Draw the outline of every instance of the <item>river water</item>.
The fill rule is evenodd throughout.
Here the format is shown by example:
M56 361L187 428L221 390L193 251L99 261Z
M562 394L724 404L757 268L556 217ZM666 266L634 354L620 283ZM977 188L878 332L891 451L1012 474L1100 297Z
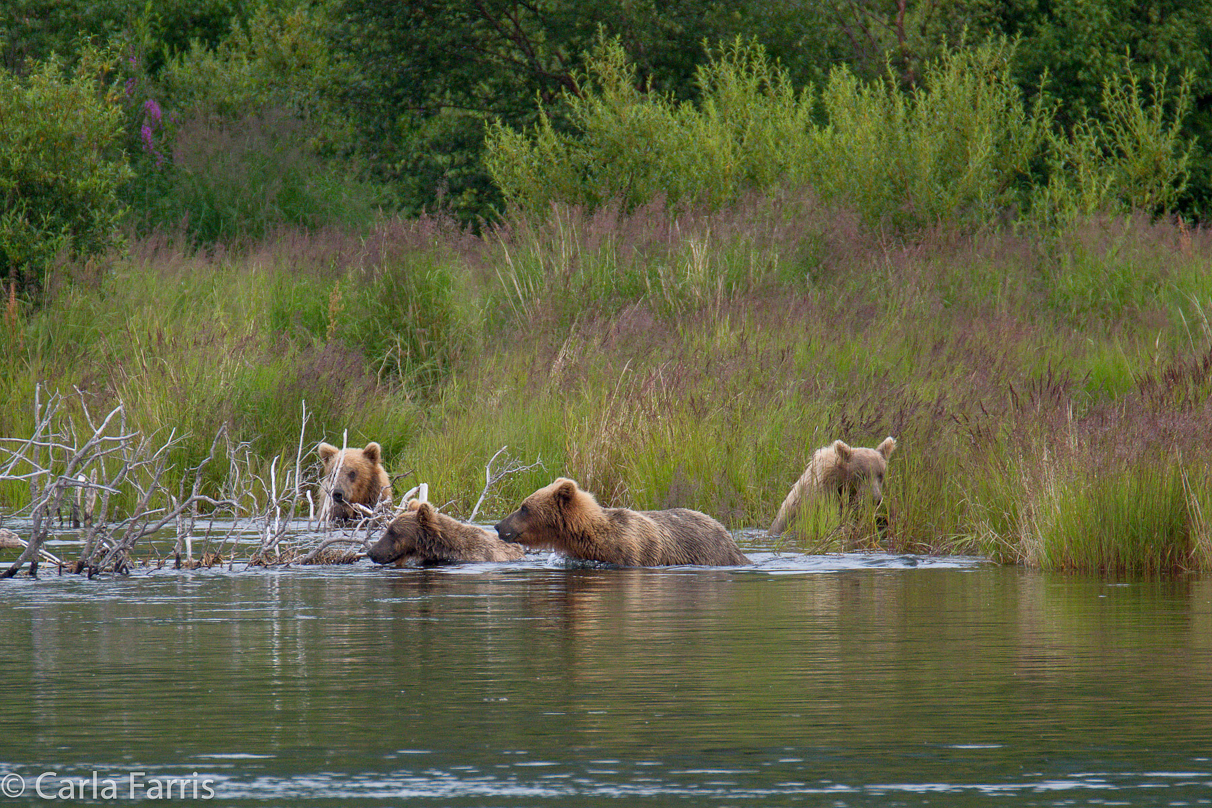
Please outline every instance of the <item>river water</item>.
M653 806L1212 805L1212 579L1196 578L1120 582L1028 572L972 560L870 555L800 556L753 552L754 566L740 569L612 569L574 566L542 554L515 563L428 570L377 568L365 562L339 567L138 572L128 578L43 575L0 583L0 771L10 804L164 804L156 796L236 806Z

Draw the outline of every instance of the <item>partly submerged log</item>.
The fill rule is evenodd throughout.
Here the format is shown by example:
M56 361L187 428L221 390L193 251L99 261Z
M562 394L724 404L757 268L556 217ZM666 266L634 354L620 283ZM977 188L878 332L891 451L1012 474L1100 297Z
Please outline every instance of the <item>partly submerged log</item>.
M0 528L0 550L18 550L23 551L22 559L25 559L26 553L30 556L27 560L31 563L31 575L35 569L38 561L43 560L56 565L63 565L62 560L39 545L33 553L29 553L29 543L23 540L13 531L6 529ZM19 564L14 565L13 571L20 568L26 560L20 560Z

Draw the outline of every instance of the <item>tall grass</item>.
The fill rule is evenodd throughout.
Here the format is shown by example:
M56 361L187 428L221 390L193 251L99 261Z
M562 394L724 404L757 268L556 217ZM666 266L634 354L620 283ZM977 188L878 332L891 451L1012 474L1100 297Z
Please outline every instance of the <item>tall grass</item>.
M1166 456L1164 445L1131 456L1109 457L1073 442L1043 449L1033 456L1018 458L995 486L1006 486L1002 494L1014 507L1001 528L1000 547L990 547L992 555L1046 569L1096 571L1115 574L1155 573L1207 568L1212 547L1204 515L1210 498L1207 461L1188 462L1184 457ZM1014 536L1018 541L1008 542L1003 536Z
M388 223L366 235L340 232L277 234L254 251L197 253L172 239L154 238L137 242L130 256L103 268L81 267L76 282L64 284L42 308L12 315L15 324L2 336L15 359L0 375L9 403L0 417L0 430L7 435L23 435L31 429L34 386L38 380L66 392L78 387L95 408L123 401L128 416L141 430L185 435L174 451L181 469L203 456L221 424L264 456L292 455L300 433L301 402L306 402L317 437L350 433L350 442L378 440L388 451L399 454L419 426L415 410L464 350L475 343L479 315L456 284L449 260L451 248L432 246L432 234ZM427 245L399 256L396 248Z
M71 268L77 277L36 310L16 305L0 335L13 361L0 370L0 389L12 404L0 411L0 433L27 434L35 382L80 390L98 404L122 397L136 428L186 431L178 464L196 460L220 423L262 456L294 455L302 399L314 413L308 438L382 443L390 470L408 484L424 480L450 513L468 514L483 484L484 464L503 445L513 457L545 464L502 482L481 511L491 519L558 474L569 475L610 505L698 507L735 527L765 527L814 449L836 438L871 446L890 433L899 439L886 488L887 511L846 526L823 524L801 549L878 546L914 552L974 552L1031 565L1127 572L1209 568L1209 427L1212 421L1211 235L1145 219L1087 219L1048 237L1005 231L927 230L911 241L889 240L853 212L810 193L784 191L713 210L652 205L633 212L559 209L541 222L523 218L477 238L432 222L383 222L363 236L336 230L283 231L240 252L190 252L171 240L137 240L129 258ZM22 492L4 489L0 495L11 506Z

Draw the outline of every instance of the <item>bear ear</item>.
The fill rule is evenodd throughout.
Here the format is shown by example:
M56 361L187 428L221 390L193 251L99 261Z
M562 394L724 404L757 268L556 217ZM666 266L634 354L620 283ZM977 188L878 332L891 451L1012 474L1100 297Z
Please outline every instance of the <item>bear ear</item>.
M845 462L849 462L853 453L853 448L840 439L834 442L833 449L841 461Z
M381 446L376 442L370 442L364 447L363 452L367 460L373 464L379 463L381 459Z
M570 479L561 477L556 480L554 484L555 488L553 494L556 500L563 503L571 502L577 494L579 489L576 482Z
M410 510L415 510L417 517L418 524L423 527L430 528L436 523L436 513L432 505L427 502L418 502L415 509L410 506Z
M318 447L318 453L321 459L326 463L334 457L339 452L338 448L326 442L321 442Z
M416 512L424 502L418 499L410 499L404 507L404 512Z
M888 435L880 444L877 448L877 451L887 460L891 455L897 444L896 439Z

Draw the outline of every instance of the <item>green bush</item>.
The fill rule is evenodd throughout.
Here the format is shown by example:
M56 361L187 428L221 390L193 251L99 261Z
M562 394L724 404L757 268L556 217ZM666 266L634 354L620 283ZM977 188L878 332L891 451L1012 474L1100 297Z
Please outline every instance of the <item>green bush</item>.
M844 68L835 69L821 95L826 124L815 129L813 149L805 166L806 179L826 198L849 199L870 222L889 221L898 226L923 227L942 221L966 224L993 221L1003 209L1014 206L1033 160L1040 154L1047 135L1048 110L1040 105L1028 108L1009 74L1010 47L1002 43L947 54L924 67L919 87L904 93L891 74L880 82L864 83Z
M1212 50L1208 46L1212 32L1212 2L1201 0L1158 6L1109 0L1057 0L1045 4L1031 0L1008 0L996 3L968 3L970 32L975 36L1007 36L1017 42L1014 61L1018 83L1030 97L1047 77L1047 93L1059 103L1059 117L1068 128L1090 116L1109 122L1102 109L1106 77L1121 78L1128 70L1144 81L1158 74L1171 95L1177 96L1183 83L1190 87L1195 98L1206 98L1212 89ZM1212 195L1212 155L1206 135L1212 127L1212 105L1200 102L1182 122L1182 139L1195 145L1189 166L1191 177L1176 204L1186 215L1207 216Z
M302 118L324 117L330 103L326 92L341 74L341 68L332 56L324 34L330 22L322 7L276 11L262 5L245 25L236 25L216 48L197 41L166 65L159 79L167 103L191 118L237 120L266 109L282 109ZM327 124L339 123L326 117Z
M531 215L546 216L553 203L595 208L616 200L629 210L653 200L714 206L732 202L747 190L809 185L824 199L852 203L867 221L913 232L942 223L965 226L994 222L1027 211L1044 223L1092 212L1142 210L1152 213L1173 208L1182 189L1190 150L1179 129L1191 103L1185 84L1176 97L1167 97L1155 75L1149 95L1131 73L1104 83L1102 118L1084 119L1066 130L1058 127L1056 106L1040 100L1030 105L1010 74L1014 48L1003 41L950 52L923 66L919 83L907 92L893 74L873 83L860 80L846 66L835 69L818 96L794 89L781 66L771 62L761 47L737 42L718 51L698 72L701 100L677 104L667 95L644 90L618 42L601 44L578 93L565 95L570 129L558 128L546 112L529 133L498 124L489 132L487 164L505 199Z
M125 156L115 147L121 135L122 111L112 94L105 96L94 77L94 63L85 60L73 75L66 76L59 62L52 61L36 66L25 79L0 71L0 194L0 260L8 281L33 292L42 287L56 255L89 256L103 253L118 241L117 224L124 211L117 193L130 174Z
M1047 110L1039 105L1028 111L1008 72L1009 45L1000 44L954 53L926 66L920 88L906 95L893 78L873 83L862 82L846 68L835 69L817 101L808 90L797 92L783 69L768 58L761 46L737 41L715 53L697 73L701 101L676 105L668 96L640 91L634 68L617 42L603 44L592 61L582 95L567 97L573 133L558 131L546 114L530 135L498 125L490 132L488 166L507 199L527 211L543 213L552 202L594 207L618 198L627 209L661 196L670 201L719 206L750 190L810 184L826 199L843 199L856 205L868 219L923 227L942 219L983 220L1014 201L1020 182L1046 142Z
M1053 129L1049 136L1047 178L1035 188L1034 208L1044 216L1069 221L1096 213L1141 211L1149 213L1173 210L1185 188L1193 145L1182 135L1182 124L1192 107L1189 75L1183 78L1174 94L1167 94L1165 77L1151 71L1148 94L1126 61L1117 77L1103 76L1100 116L1080 120L1067 131Z
M634 66L617 40L600 44L589 64L580 93L565 96L572 135L558 129L545 111L531 136L497 123L488 134L486 165L508 202L542 213L553 202L594 207L618 199L628 210L660 196L675 203L719 205L734 200L747 189L771 187L800 170L807 141L812 99L794 90L785 72L770 60L761 46L738 40L714 53L696 75L702 96L700 104L676 103L672 96L641 90Z

